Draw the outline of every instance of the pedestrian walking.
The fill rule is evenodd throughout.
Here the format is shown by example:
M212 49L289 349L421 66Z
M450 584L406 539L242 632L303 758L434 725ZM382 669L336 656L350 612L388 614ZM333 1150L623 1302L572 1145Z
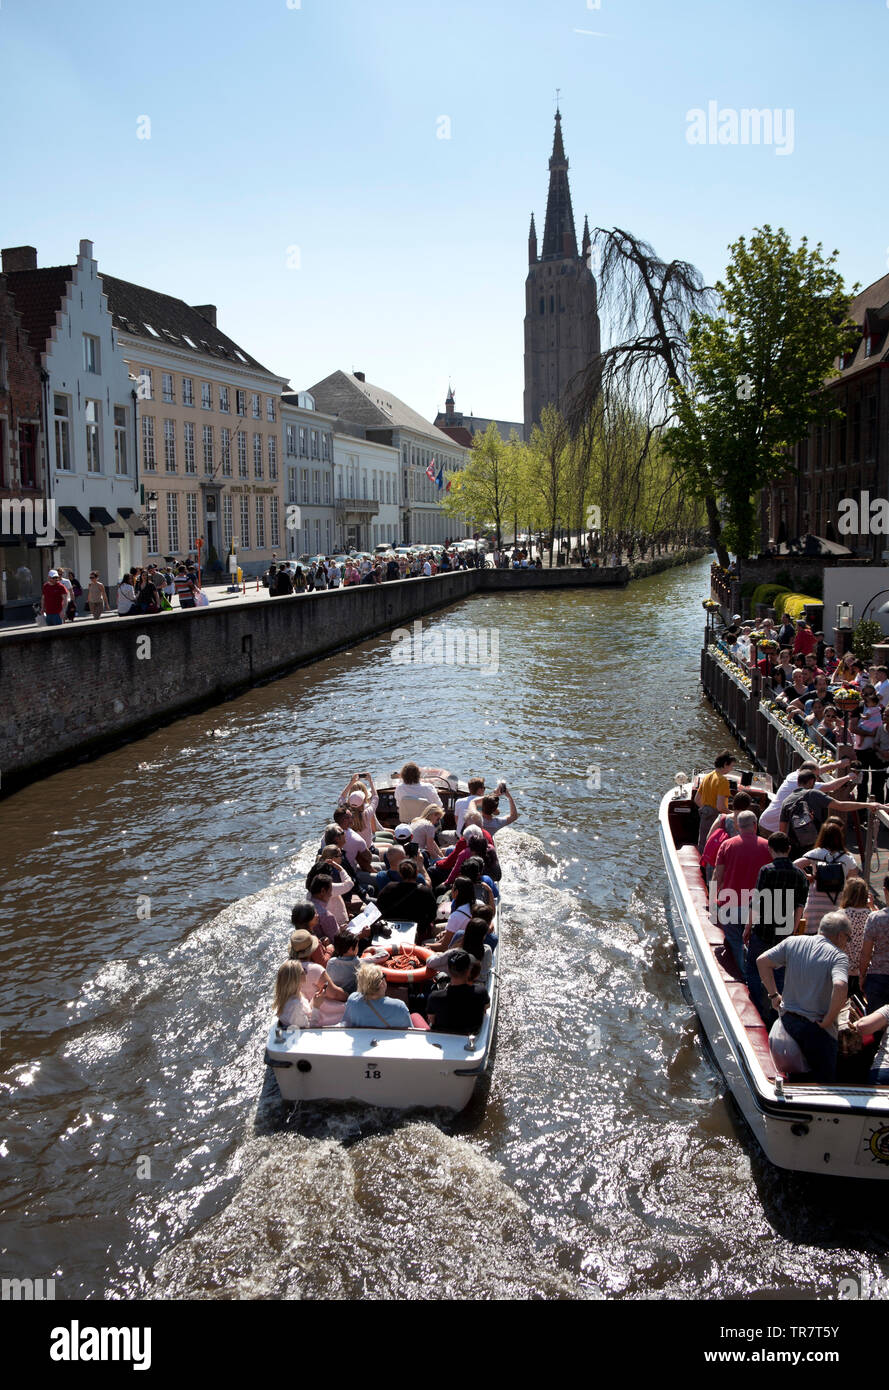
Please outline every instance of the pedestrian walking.
M87 594L87 606L92 616L96 620L100 619L104 612L110 608L105 587L99 579L98 572L90 572Z
M63 621L74 621L76 614L76 605L73 584L68 571L62 569L58 572L59 579L65 590L67 597L65 607L63 611Z
M45 617L46 625L51 626L62 625L64 612L68 601L68 593L57 570L51 569L42 590L42 606L41 610Z

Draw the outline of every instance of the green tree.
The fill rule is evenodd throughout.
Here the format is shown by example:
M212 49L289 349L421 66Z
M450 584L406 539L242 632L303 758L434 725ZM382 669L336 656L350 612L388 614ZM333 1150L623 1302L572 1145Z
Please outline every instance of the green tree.
M569 422L574 433L578 427L578 416L591 416L599 397L632 401L651 438L676 420L676 388L689 384L690 372L688 332L693 315L711 311L715 296L693 264L679 260L663 262L652 246L627 230L597 228L593 236L597 252L600 310L611 325L612 345L603 351L584 376ZM721 541L721 521L717 499L707 470L701 466L694 477L695 491L703 501L712 544L725 564L729 560ZM693 464L689 461L682 473L671 460L666 466L676 475L666 482L665 498L685 497L680 510L687 504Z
M529 464L531 492L527 513L530 526L534 526L541 510L550 536L550 565L554 564L554 553L558 523L563 517L568 523L569 486L571 458L571 440L566 423L559 411L554 406L545 406L541 414L540 424L533 426L526 456Z
M808 433L810 426L839 413L822 389L825 379L838 373L834 361L856 342L858 331L848 318L848 297L835 264L837 252L825 259L820 243L810 251L806 237L795 250L786 231L765 226L733 244L725 281L715 285L721 304L718 314L694 314L689 330L691 382L675 384L678 423L667 435L668 452L685 471L689 488L702 498L713 492L721 499L725 522L722 543L744 559L755 546L755 495L763 485L788 473L788 450Z
M478 529L489 525L495 527L498 548L501 544L502 526L513 510L515 499L515 459L510 445L503 440L495 424L492 420L484 433L474 438L471 453L465 467L451 479L451 489L441 501L448 514L464 517Z

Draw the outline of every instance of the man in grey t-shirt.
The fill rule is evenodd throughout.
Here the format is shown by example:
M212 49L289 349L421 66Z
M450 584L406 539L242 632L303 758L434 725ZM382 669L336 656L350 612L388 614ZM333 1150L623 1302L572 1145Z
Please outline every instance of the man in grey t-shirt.
M757 965L771 1004L775 1007L782 1005L781 1021L785 1030L798 1044L806 1059L813 1079L824 1082L834 1082L837 1062L837 1019L848 997L848 946L852 936L851 922L844 912L836 911L823 916L817 935L788 937L760 956ZM783 994L776 992L774 970L781 965L786 966Z

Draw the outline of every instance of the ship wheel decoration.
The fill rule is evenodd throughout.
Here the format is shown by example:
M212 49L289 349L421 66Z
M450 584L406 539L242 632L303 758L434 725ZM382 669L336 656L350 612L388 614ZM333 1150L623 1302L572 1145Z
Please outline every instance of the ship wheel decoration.
M869 1137L864 1142L866 1148L873 1160L883 1164L889 1165L889 1125L885 1125L872 1131Z

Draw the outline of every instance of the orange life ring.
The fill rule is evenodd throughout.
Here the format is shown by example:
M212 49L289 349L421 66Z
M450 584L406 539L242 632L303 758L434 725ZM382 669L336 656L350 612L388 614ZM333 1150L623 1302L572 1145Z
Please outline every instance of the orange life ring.
M381 966L385 978L388 983L406 987L433 979L433 974L424 964L436 953L429 948L413 945L387 944L385 948L391 956L407 953L424 963L422 969L394 969L385 965ZM362 953L362 959L373 956L379 951L381 942Z

